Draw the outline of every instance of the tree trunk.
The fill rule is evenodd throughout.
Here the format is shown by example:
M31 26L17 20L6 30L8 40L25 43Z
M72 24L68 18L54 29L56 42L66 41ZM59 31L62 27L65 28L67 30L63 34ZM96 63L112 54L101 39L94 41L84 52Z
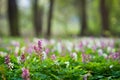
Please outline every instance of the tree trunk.
M51 26L53 14L53 12L54 0L50 0L50 7L48 15L48 24L47 28L48 26L47 33L47 37L50 37L51 35Z
M109 29L109 15L108 6L106 4L106 0L100 0L100 6L101 18L102 22L101 20L102 24L102 35L104 36L106 31L110 30Z
M16 0L8 0L8 17L10 29L10 35L13 36L20 36L19 28L18 17L19 17L18 14L18 8Z
M34 9L33 7L34 15L34 25L35 33L37 37L41 35L42 35L42 25L43 13L43 9L38 7L38 0L34 0Z
M79 15L80 17L81 29L79 30L81 30L79 34L79 35L83 35L81 36L85 35L86 32L85 32L87 28L87 21L86 17L87 19L86 10L86 0L81 0L79 1L80 5L79 3L80 9L79 7L80 11Z

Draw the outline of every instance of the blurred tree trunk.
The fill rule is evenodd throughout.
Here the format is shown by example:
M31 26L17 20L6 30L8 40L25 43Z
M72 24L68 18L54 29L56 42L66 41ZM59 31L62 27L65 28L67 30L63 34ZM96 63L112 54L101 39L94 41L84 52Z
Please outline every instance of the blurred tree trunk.
M79 7L80 11L79 14L81 26L81 29L79 30L81 30L79 34L79 35L83 35L82 36L86 34L85 30L86 32L87 30L86 31L87 27L87 21L86 17L87 19L86 8L86 0L80 0L79 3Z
M20 36L19 27L18 18L19 20L18 16L19 18L18 12L18 8L16 0L8 0L8 17L10 29L10 35L13 36Z
M109 13L108 6L106 4L106 0L100 0L100 10L101 14L102 26L102 35L105 36L106 35L106 31L109 31Z
M1 11L2 13L1 9L2 5L2 1L0 1L0 28L2 26L2 22L1 24L2 20L2 14ZM0 36L2 36L2 30L0 29Z
M51 26L53 14L53 12L54 0L50 0L50 6L48 14L48 20L47 33L47 37L50 37L51 35Z
M43 14L43 10L40 6L40 9L38 5L38 0L34 0L34 7L33 5L34 9L33 7L34 15L34 25L35 33L37 37L41 35L42 35L42 24Z

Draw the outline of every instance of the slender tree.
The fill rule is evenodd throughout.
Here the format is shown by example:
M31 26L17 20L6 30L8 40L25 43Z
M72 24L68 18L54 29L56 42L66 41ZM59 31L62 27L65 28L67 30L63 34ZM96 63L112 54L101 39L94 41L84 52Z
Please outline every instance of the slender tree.
M2 0L0 2L0 27L2 23L1 24L2 16L2 8L1 10L2 4ZM0 36L1 34L1 29L0 31Z
M8 0L8 17L10 29L10 35L13 36L20 36L19 28L19 24L18 21L19 20L18 16L19 18L18 13L18 8L16 0Z
M86 32L85 32L87 28L87 21L86 17L87 19L86 8L86 0L78 0L79 4L79 8L78 6L79 12L80 23L81 25L80 26L80 30L79 35L85 35Z
M51 26L53 14L54 1L55 0L50 0L50 6L48 14L48 20L47 33L47 37L50 37L51 35Z
M81 8L82 6L81 13L82 11L81 20L81 27L82 25L81 31L81 35L84 35L87 28L87 22L86 17L87 19L86 14L86 0L81 0Z
M104 32L107 31L109 31L109 10L107 5L106 4L106 0L100 0L100 9L101 15L102 29L102 35L105 36Z
M43 15L43 11L42 7L39 8L38 4L38 0L34 0L34 7L33 5L34 9L33 7L34 17L34 27L36 36L38 36L42 35L42 23Z

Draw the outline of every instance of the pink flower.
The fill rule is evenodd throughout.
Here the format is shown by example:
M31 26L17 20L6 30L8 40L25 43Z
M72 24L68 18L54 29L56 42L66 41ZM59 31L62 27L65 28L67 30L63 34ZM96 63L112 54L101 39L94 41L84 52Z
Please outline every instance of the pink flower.
M115 59L119 59L120 57L120 53L118 52L114 53L113 53L109 55L109 58Z
M33 46L31 45L26 48L26 52L30 54L33 52Z
M29 75L30 77L29 70L25 68L22 68L22 75L21 75L24 80L30 80Z
M95 44L93 47L92 45L92 48L95 52L97 48L97 47Z
M105 44L102 40L101 42L101 47L102 49L105 48Z
M83 47L83 43L81 41L79 44L79 48L82 48Z
M85 62L85 54L81 54L82 58L82 62Z
M86 62L90 61L90 57L92 57L88 54L81 53L83 54L81 54L82 58L82 62Z
M48 54L50 50L48 48L45 50L46 54Z
M18 55L18 53L13 54L17 57Z
M56 59L56 55L54 53L51 57L52 60L55 60Z

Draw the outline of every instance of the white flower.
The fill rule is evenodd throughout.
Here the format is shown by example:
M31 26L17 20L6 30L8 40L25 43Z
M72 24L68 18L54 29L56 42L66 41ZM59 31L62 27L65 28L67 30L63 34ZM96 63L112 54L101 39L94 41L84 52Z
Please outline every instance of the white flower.
M3 57L7 55L7 53L6 52L2 52L1 50L0 55L1 56Z
M113 66L114 65L110 65L109 68L112 68Z
M68 61L66 62L65 62L67 69L69 66L69 61Z
M21 56L17 57L17 62L20 63L21 58L19 57Z
M18 53L19 51L19 47L16 47L15 49L15 53Z
M20 45L20 43L16 41L11 41L11 44L16 47L19 47Z
M26 59L29 59L31 57L29 56L28 55Z
M99 55L103 55L103 50L101 49L99 49L98 52Z
M8 62L9 67L12 68L14 67L14 64L10 62L9 64Z
M96 46L101 47L101 45L100 41L96 40L95 44L96 42Z
M55 44L56 41L53 39L51 39L50 42L52 45Z
M62 47L60 42L59 42L56 47L58 52L61 53L62 51Z
M42 54L42 60L45 60L47 57L47 55L45 51L43 51Z
M114 54L116 52L115 48L113 48L112 51Z
M107 52L111 52L112 50L112 48L108 46L107 48Z
M59 66L59 62L56 60L55 59L54 64L55 64Z
M107 54L105 53L104 52L103 57L107 58Z
M23 47L20 49L23 54L25 50L25 47Z
M73 54L71 55L76 62L77 60L77 53L73 52L75 53L71 53Z
M72 50L73 44L71 42L67 41L66 42L66 47L70 53Z
M77 51L79 51L79 47L77 46L75 46L75 51L79 52Z

